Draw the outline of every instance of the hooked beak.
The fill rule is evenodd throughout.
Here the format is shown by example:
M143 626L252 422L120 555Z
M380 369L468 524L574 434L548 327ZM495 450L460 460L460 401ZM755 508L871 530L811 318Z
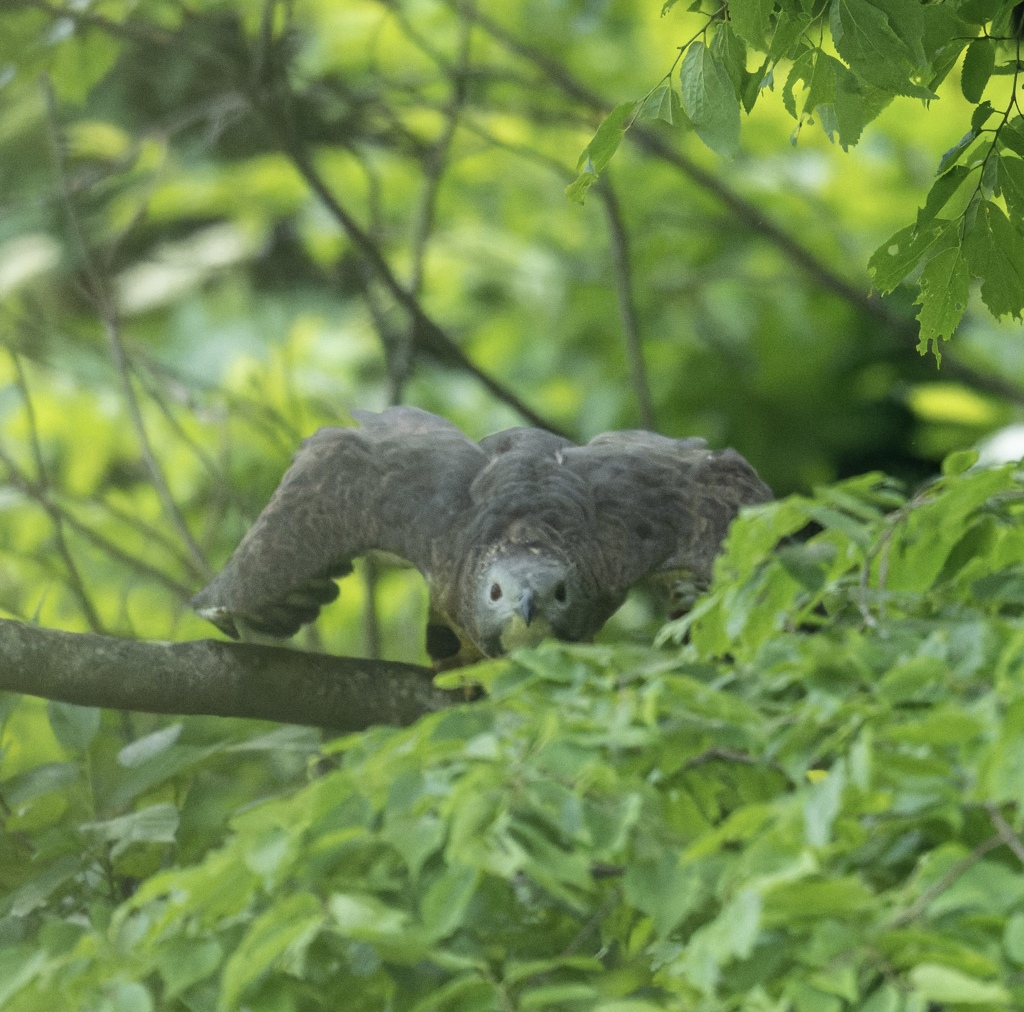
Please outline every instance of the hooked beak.
M526 590L521 597L519 602L516 607L516 611L521 615L526 625L529 626L536 612L536 593L532 590Z

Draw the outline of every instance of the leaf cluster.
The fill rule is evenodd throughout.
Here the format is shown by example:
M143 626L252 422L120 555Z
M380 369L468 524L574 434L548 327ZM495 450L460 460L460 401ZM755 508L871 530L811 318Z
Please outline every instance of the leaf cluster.
M876 250L869 263L876 287L884 294L909 277L920 282L919 352L933 351L940 361L939 341L951 337L966 310L971 278L981 280L981 297L993 315L1021 318L1024 307L1024 116L1019 100L1022 64L1020 27L1014 0L973 0L925 5L912 0L832 0L828 3L805 3L800 0L732 0L706 14L706 4L698 0L687 9L703 18L703 28L680 48L680 57L658 85L640 101L619 105L604 121L576 167L581 175L566 189L569 198L580 202L612 156L629 124L639 118L684 123L712 150L730 159L739 149L741 110L749 114L764 91L773 89L778 75L784 107L797 122L792 137L794 145L804 125L817 119L826 135L847 150L895 97L912 97L928 103L939 98L937 90L963 56L960 74L962 95L973 105L969 131L941 157L926 203L915 219ZM679 94L674 80L677 64Z
M405 731L379 729L329 743L309 769L310 781L233 814L226 838L202 834L201 782L225 761L225 747L184 745L180 725L154 731L118 754L122 783L135 783L127 814L78 826L94 848L74 857L69 820L45 816L95 750L95 716L50 708L49 723L64 754L5 783L11 844L67 841L46 875L16 864L25 881L4 904L0 991L12 1012L50 1006L89 1009L600 1009L604 1012L719 1009L920 1012L931 1006L1002 1010L1024 1001L1024 888L1020 764L1024 755L1024 550L1022 482L1016 468L972 469L970 454L949 458L945 475L909 499L892 482L870 475L752 511L733 526L710 593L662 636L678 648L548 645L474 670L488 697L427 718ZM299 745L282 731L233 750ZM109 884L131 876L130 896L112 904Z

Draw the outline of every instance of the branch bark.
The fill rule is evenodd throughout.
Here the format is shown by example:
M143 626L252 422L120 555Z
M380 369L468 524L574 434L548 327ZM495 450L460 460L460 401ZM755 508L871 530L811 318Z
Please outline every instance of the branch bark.
M255 718L326 728L346 734L379 724L405 726L425 715L465 699L464 695L435 688L430 669L403 663L309 654L281 648L207 640L174 643L137 641L48 629L0 618L0 690L25 693L75 704L145 712Z

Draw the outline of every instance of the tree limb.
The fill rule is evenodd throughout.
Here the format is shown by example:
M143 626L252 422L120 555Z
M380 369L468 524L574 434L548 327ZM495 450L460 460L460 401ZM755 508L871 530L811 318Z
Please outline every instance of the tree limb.
M465 699L462 694L434 688L431 670L414 665L311 654L280 648L206 640L175 643L135 641L48 629L0 618L0 690L20 692L80 705L169 714L192 714L265 719L352 732L379 724L405 726L424 715Z

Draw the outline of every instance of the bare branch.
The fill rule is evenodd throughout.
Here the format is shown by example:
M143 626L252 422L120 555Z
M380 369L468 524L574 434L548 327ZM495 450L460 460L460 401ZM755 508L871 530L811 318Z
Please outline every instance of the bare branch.
M58 552L64 564L69 585L80 606L90 628L95 632L104 632L103 623L87 591L76 562L67 543L62 518L58 511L47 510L54 528ZM33 402L19 356L11 350L10 355L14 365L17 381L25 406L29 424L30 440L38 474L38 483L44 491L48 486L48 478L40 443ZM13 472L13 462L0 447L0 458Z
M633 295L633 284L629 250L629 240L615 190L607 173L599 185L599 193L604 205L609 226L609 232L618 302L622 324L631 382L637 402L641 424L646 429L656 431L655 416L644 358L638 318Z
M935 899L949 888L967 871L976 864L988 853L1005 842L998 833L980 844L969 854L949 868L947 872L922 892L920 896L904 911L893 918L888 925L889 930L904 927L920 916Z
M990 803L985 806L992 822L999 834L1001 841L1006 844L1019 860L1024 865L1024 843L1005 819L1000 810L995 804Z
M62 523L105 553L130 569L150 578L163 585L185 601L194 594L194 589L179 582L148 562L132 555L84 523L54 500L50 490L33 481L21 470L13 459L0 447L0 462L7 468L9 483L33 500L48 514L55 525Z
M431 671L414 665L309 654L280 648L202 640L179 643L150 643L46 629L0 618L0 690L21 692L76 704L143 712L259 718L352 732L379 724L406 726L426 714L461 701L462 695L434 688Z
M502 384L474 364L465 353L426 313L417 299L398 281L376 243L337 198L316 167L312 157L303 144L281 121L275 110L262 105L259 110L276 137L280 148L292 161L309 186L339 223L371 270L391 295L412 318L414 347L431 355L443 364L456 367L475 376L480 383L498 399L507 404L534 425L562 435L559 428L538 414Z

